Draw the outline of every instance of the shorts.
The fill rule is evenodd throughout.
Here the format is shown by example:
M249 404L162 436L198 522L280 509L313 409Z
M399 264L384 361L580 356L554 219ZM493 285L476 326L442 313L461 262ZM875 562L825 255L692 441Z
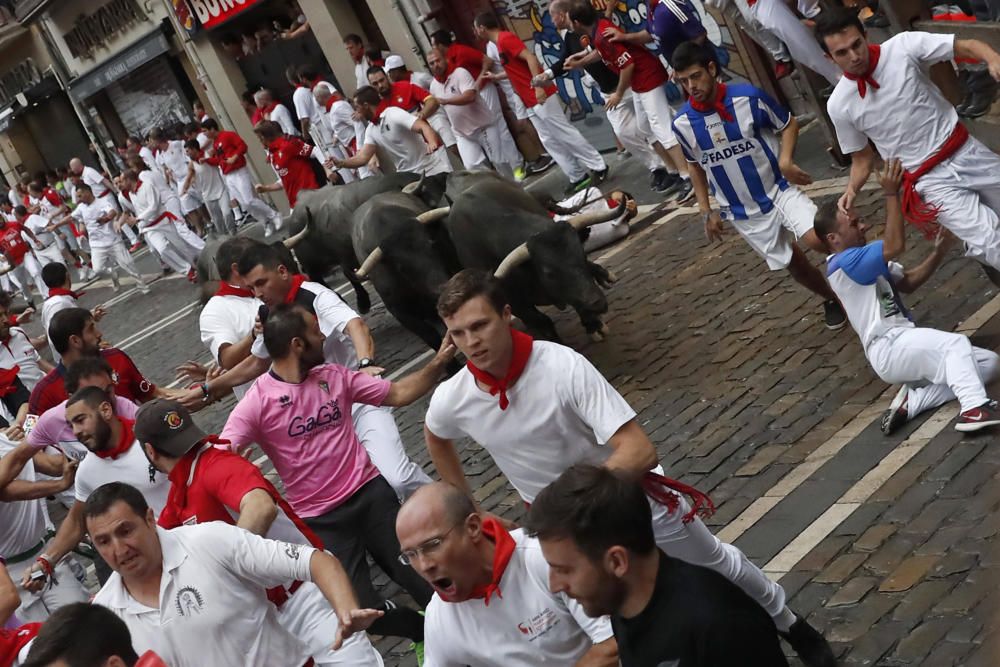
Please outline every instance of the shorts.
M768 213L758 213L747 219L733 219L731 215L724 216L757 254L765 260L770 270L785 269L792 259L792 243L813 229L817 207L807 195L793 186L789 186L786 190L779 192L775 198L773 207Z

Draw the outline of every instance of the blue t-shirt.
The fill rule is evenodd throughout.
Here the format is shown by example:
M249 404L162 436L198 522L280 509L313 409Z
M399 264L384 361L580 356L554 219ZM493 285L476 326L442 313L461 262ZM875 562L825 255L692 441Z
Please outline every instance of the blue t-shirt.
M699 38L706 33L705 29L695 8L686 0L649 0L650 4L648 14L648 29L660 54L669 62L674 51L681 43Z

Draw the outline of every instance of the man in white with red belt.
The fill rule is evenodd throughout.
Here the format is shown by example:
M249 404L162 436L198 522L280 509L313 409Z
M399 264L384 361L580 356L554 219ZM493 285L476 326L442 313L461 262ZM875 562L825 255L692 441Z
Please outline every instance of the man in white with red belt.
M153 181L158 178L162 181L162 177L148 169L140 173L130 170L123 173L123 184L131 193L131 202L135 210L135 218L138 222L140 232L164 263L179 274L188 276L189 280L194 280L194 266L199 252L181 238L172 222L180 220L178 213L170 210L167 203L161 198L160 191Z
M154 129L149 133L148 142L154 153L154 158L156 165L162 172L167 182L178 199L180 208L185 220L193 225L200 235L202 231L202 217L199 209L202 205L200 194L197 189L181 190L187 173L187 166L188 158L184 149L184 140L169 140L165 132L160 129ZM185 238L183 232L179 228L179 233Z
M80 158L72 158L69 163L70 172L80 178L84 184L89 185L97 200L107 199L108 203L117 208L115 193L115 189L111 181L100 172L92 167L85 165Z
M512 314L497 280L484 271L462 270L443 286L437 309L455 345L468 358L467 367L442 384L433 393L425 419L425 437L429 452L441 478L472 496L454 441L468 436L486 450L525 502L531 504L538 492L574 463L602 465L643 481L653 508L653 523L658 545L675 557L719 572L756 600L809 667L834 667L836 660L827 642L807 621L786 607L784 589L772 581L737 548L717 539L697 516L711 508L710 500L696 490L662 476L656 450L636 420L636 412L585 357L564 346L534 339L510 327ZM693 508L683 496L694 499Z
M956 39L954 35L910 31L899 33L880 45L869 44L862 23L851 9L825 9L816 19L816 34L829 57L846 72L826 104L843 154L851 154L852 164L848 185L838 204L845 214L851 210L856 197L872 172L877 150L883 159L899 158L905 171L902 194L903 216L931 239L938 223L948 229L966 245L966 255L982 263L992 282L1000 284L1000 167L1000 157L968 134L954 107L928 76L930 65L963 57L985 62L992 76L1000 81L1000 54L978 40Z
M397 514L396 528L401 550L400 560L411 565L434 588L435 594L426 608L424 667L526 667L543 664L566 666L617 667L619 659L609 617L589 618L577 601L549 590L549 569L536 539L527 536L522 529L509 531L494 517L480 515L470 497L449 483L437 482L419 489L404 505Z

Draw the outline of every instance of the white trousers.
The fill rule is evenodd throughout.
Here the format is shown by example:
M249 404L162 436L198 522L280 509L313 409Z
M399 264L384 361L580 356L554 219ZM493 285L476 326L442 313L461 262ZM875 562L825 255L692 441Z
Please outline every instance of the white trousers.
M442 142L447 148L456 145L457 141L456 135L443 109L439 109L427 119L432 128L438 133L441 138Z
M934 168L917 182L916 189L926 203L939 207L938 221L966 244L966 255L1000 270L1000 175L1000 157L971 136L962 147L948 160Z
M119 285L115 265L136 280L140 286L145 286L145 280L138 270L134 260L122 241L119 240L109 246L92 247L92 265L94 272L98 274L107 273L115 286Z
M842 74L839 68L826 58L814 35L801 22L786 4L781 0L760 0L751 7L751 14L764 28L774 33L787 47L793 59L827 79L832 84L836 84Z
M170 221L174 227L179 237L183 240L190 246L199 252L205 247L205 241L200 237L187 225L183 219Z
M678 143L671 126L674 113L666 97L666 93L661 86L652 90L640 93L633 91L633 100L638 128L641 133L652 136L666 149L672 148Z
M487 154L489 149L486 134L486 128L481 128L469 136L456 135L457 147L462 161L465 168L471 170L488 170L491 164Z
M33 252L39 264L43 267L49 263L56 263L65 264L66 262L57 243L54 242L42 249L34 249Z
M40 273L30 272L28 265L28 255L22 264L15 267L7 274L12 282L23 295L26 300L31 300L31 282L34 282L43 300L48 298L48 290L41 278ZM34 266L38 267L37 263L32 256L31 260Z
M201 206L203 202L199 192L196 188L192 186L186 192L182 193L183 181L177 185L177 192L181 206L181 210L184 215L196 210Z
M500 142L500 162L510 165L512 169L521 165L524 160L510 131L503 114L503 110L496 84L488 83L481 88L479 93L483 102L493 115Z
M178 235L175 226L166 222L162 222L153 227L145 229L142 233L148 244L168 267L179 273L185 274L191 270L195 263L199 252L191 247Z
M224 195L221 199L207 199L204 203L209 215L211 223L217 233L223 235L236 233L236 227L228 197Z
M572 183L578 181L587 176L587 170L602 171L608 167L602 156L582 135L570 122L566 117L558 97L554 95L548 97L543 104L539 104L529 109L528 115L545 149L560 167Z
M813 229L817 207L811 198L792 184L786 190L778 192L774 199L774 207L766 213L756 213L746 219L732 219L731 212L726 218L754 251L764 260L771 271L787 268L793 255L793 243Z
M260 222L265 223L271 221L278 215L276 211L257 196L247 166L224 175L224 179L230 194L239 204L243 210L251 215Z
M344 667L383 666L381 657L371 644L366 632L357 632L345 641L342 647L336 651L330 649L339 626L339 620L334 610L316 585L305 581L278 610L277 618L280 625L307 646L316 665L334 665Z
M732 5L735 11L725 13L727 17L732 17L743 30L756 42L763 48L768 51L774 60L788 62L791 58L785 45L774 33L762 27L754 16L750 7L745 0L733 0Z
M966 335L927 328L897 328L874 340L868 347L866 354L876 374L888 384L897 384L925 382L930 384L911 388L908 399L908 412L911 417L921 412L957 398L963 412L981 406L989 400L984 385L997 377L1000 366L1000 357L992 351L974 347Z
M39 593L34 593L24 590L19 583L24 573L34 562L33 558L17 563L7 563L7 569L10 577L16 584L21 601L21 605L15 613L22 623L43 622L56 610L69 604L88 601L88 596L70 568L66 558L54 567L57 583L47 587Z
M648 133L644 134L639 128L636 117L636 108L631 98L633 94L629 90L619 104L605 113L616 135L626 149L645 164L650 171L666 168L662 160L651 146L648 138Z
M351 408L356 434L368 453L371 461L394 490L401 501L405 501L412 493L422 486L432 481L422 468L410 459L405 452L399 431L390 408L356 404Z

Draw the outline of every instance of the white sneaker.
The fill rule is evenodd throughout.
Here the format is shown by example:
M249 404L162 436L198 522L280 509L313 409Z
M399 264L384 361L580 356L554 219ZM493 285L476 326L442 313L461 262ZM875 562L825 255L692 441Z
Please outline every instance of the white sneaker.
M137 289L143 294L145 295L150 293L150 288L147 284L143 283L141 283L137 285Z
M282 228L284 221L283 217L280 214L273 217L271 222L275 231L279 230Z
M270 222L266 222L264 230L264 237L267 238L274 234L274 230L272 227Z

